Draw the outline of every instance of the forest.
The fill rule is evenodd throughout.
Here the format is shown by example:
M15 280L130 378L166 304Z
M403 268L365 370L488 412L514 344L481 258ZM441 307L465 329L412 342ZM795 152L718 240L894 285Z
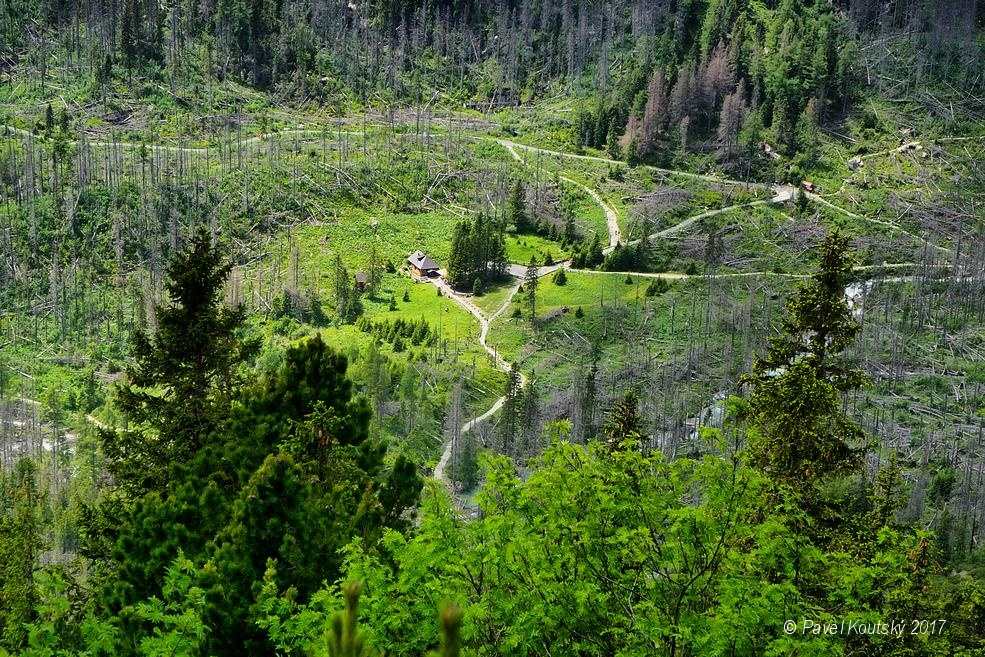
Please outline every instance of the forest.
M218 657L222 656L409 657L985 657L985 2L976 0L245 0L0 0L0 657Z

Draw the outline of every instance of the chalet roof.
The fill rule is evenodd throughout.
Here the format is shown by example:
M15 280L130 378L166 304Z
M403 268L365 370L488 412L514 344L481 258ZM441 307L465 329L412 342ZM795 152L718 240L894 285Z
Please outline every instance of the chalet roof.
M422 251L418 250L411 254L407 259L409 263L421 271L438 270L439 266Z
M360 271L355 274L355 281L358 283L363 284L368 283L369 275L365 272Z

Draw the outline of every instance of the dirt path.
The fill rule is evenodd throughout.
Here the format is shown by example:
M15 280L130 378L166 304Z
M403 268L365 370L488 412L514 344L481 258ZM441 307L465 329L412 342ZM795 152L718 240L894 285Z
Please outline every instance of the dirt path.
M521 284L512 285L509 293L500 308L488 318L484 314L480 309L467 298L457 293L441 278L427 280L446 296L465 309L477 319L480 325L479 344L489 355L499 370L509 373L512 366L492 347L488 346L487 339L492 322L506 311ZM445 444L440 459L434 470L434 478L442 482L454 497L454 489L446 474L446 470L452 454L452 443L449 439ZM500 397L486 412L468 421L461 429L462 435L469 432L500 410L505 402L506 397ZM520 371L520 387L526 386L526 376Z
M649 236L647 239L672 236L686 229L702 219L745 207L770 204L782 204L793 199L797 190L792 185L773 185L774 195L771 199L731 206L692 217L674 226ZM597 156L566 153L522 144L505 139L496 139L498 143L509 151L514 158L523 161L516 149L542 153L558 157L564 157L610 164L624 164L616 160ZM883 226L921 242L927 240L893 223L864 216L831 203L817 194L804 192L809 200L837 211L857 220ZM747 183L704 174L698 174L644 165L648 169L671 175L677 175L693 179L722 184L736 185L762 189L769 186L759 183ZM923 147L920 141L911 141L893 149L860 157L858 161L894 153L902 153ZM953 253L952 249L926 241L929 245L938 250L948 253ZM610 231L610 251L614 248ZM598 195L585 188L594 198Z
M727 207L709 211L690 217L675 225L652 234L646 237L646 241L664 237L672 237L684 231L704 219L723 214L739 209L759 206L771 204L774 201L768 200L762 200L743 204L739 204ZM633 240L626 245L635 245L642 240Z
M604 271L588 269L570 269L571 272L598 275L630 276L643 278L662 279L669 281L713 279L746 278L761 277L766 278L771 277L797 279L808 279L812 274L801 274L763 271L723 273L717 274L689 274L678 272L658 272ZM901 270L917 268L923 266L921 263L890 263L879 265L864 265L855 267L853 271L861 273L876 270ZM889 276L870 279L867 283L875 282L898 283L919 281L922 277L912 275L908 276ZM978 279L973 276L946 276L927 280L940 281L953 281L962 282ZM943 270L949 265L940 265Z
M207 147L187 146L179 146L163 144L145 144L138 142L125 141L85 140L70 140L70 143L77 145L84 144L91 147L110 148L118 148L130 150L145 148L150 152L158 153L163 152L174 153L207 155L225 148L251 145L269 140L292 136L331 137L339 135L362 135L363 131L328 131L300 129L287 129L253 136L237 140L233 140ZM32 132L4 124L0 124L0 133L5 130L21 136L40 139L43 137ZM305 139L302 143L307 143L318 139Z
M918 235L907 230L896 224L878 219L867 217L841 207L830 202L817 194L805 192L805 196L810 200L814 202L839 212L849 217L859 220L883 226L889 229L906 235L921 243L925 242L932 247L941 251L948 253L953 253L953 250L948 247L938 245Z
M621 240L621 233L618 221L618 214L601 196L597 191L569 177L561 175L560 179L582 190L591 196L594 201L602 208L606 218L609 242L609 248L614 249ZM514 159L522 164L526 165L526 160L515 150L519 145L508 140L499 139L498 143L505 148Z
M772 198L734 205L702 213L691 217L676 225L650 235L646 239L652 239L672 236L687 229L701 220L743 208L772 204L783 204L793 199L796 189L790 185L777 185L772 187L774 194ZM607 254L613 251L618 244L622 242L622 237L618 223L618 214L601 196L597 191L577 181L565 176L558 176L563 180L578 187L590 195L603 210L607 219L609 238L609 246L602 252ZM526 163L517 151L518 148L534 152L538 152L567 157L580 158L610 163L617 163L617 161L598 157L572 154L526 146L503 138L496 141L507 150L513 158L522 163ZM714 182L738 185L746 185L746 183L699 174L649 167L658 171ZM554 269L570 263L566 262L557 264ZM747 183L762 188L766 186L755 183ZM641 240L634 240L627 245L634 245Z
M598 162L613 165L626 166L625 162L604 157L563 152L523 144L505 139L500 138L495 140L502 146L508 150L512 148L518 148L527 151L560 157ZM661 168L650 165L639 165L643 168L669 175L676 175L692 179L715 183L762 189L771 187L762 183L739 181L706 174L700 174Z
M621 232L618 221L618 215L614 209L593 189L575 180L565 176L560 176L561 179L581 189L591 196L594 201L602 208L606 217L609 239L609 248L614 249L622 240Z

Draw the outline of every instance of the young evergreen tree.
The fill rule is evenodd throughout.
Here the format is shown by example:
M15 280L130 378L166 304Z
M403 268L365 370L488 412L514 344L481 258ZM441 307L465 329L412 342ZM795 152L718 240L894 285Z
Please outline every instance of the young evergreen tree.
M631 392L621 398L610 412L602 429L602 438L609 449L615 451L623 448L627 443L635 445L639 444L645 434L644 424L638 410L638 400L635 394Z
M589 268L595 268L602 264L604 260L604 255L599 235L596 231L593 236L588 252L585 259L585 266Z
M367 268L367 276L366 289L369 296L375 297L379 291L382 282L383 268L375 242L371 247Z
M856 463L863 436L861 429L843 410L842 395L862 387L866 379L863 372L846 362L843 352L851 345L859 329L845 298L845 289L852 282L854 261L850 254L848 239L836 233L827 237L820 250L820 268L790 301L780 335L771 341L766 355L758 360L745 381L752 384L750 448L753 461L769 475L806 493L812 491L821 480Z
M590 437L594 435L596 424L597 382L599 370L599 359L600 355L597 343L592 349L592 360L591 365L587 373L579 402L581 408L582 428L582 439ZM575 316L584 316L580 305Z
M102 432L103 446L110 470L117 484L134 492L163 489L169 468L188 462L202 445L208 435L222 423L228 412L232 394L239 382L238 367L257 350L257 343L241 339L244 316L242 308L230 308L223 305L223 287L230 269L220 248L212 244L209 234L203 229L196 233L188 246L176 254L168 266L167 292L171 302L156 307L157 329L154 333L140 332L133 337L133 364L128 368L126 382L118 388L116 406L126 421L126 430Z
M514 225L517 233L525 233L530 231L531 227L531 222L526 205L525 196L525 191L522 183L518 180L514 185L508 200L507 211L507 221Z
M525 274L523 287L525 304L528 310L530 320L534 321L536 317L537 291L539 277L538 276L538 267L535 258L532 257Z
M18 461L10 475L0 472L0 493L5 498L0 501L0 645L18 651L27 645L27 624L33 620L37 601L35 574L40 565L38 556L43 547L41 516L41 497L37 483L37 467L32 459L24 458Z
M336 312L340 321L346 323L352 320L356 313L358 301L353 279L344 264L340 255L336 254L334 261L333 274L334 301Z
M503 454L511 455L514 453L516 440L518 436L522 397L521 392L521 380L517 364L513 362L508 376L504 399L497 428L500 448Z
M616 160L621 159L623 154L619 142L619 128L617 120L614 116L609 125L607 133L606 150L610 158Z

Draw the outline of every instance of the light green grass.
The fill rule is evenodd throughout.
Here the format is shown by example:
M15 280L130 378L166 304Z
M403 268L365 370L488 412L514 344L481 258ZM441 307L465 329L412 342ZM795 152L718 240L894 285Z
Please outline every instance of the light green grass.
M471 301L488 317L498 311L503 305L516 282L513 278L509 278L496 284L482 294L471 297Z
M527 265L534 257L539 264L544 264L546 256L550 255L554 263L565 260L571 255L557 243L541 236L529 234L518 235L508 234L506 238L506 248L508 262Z
M509 360L521 359L533 353L535 334L551 329L554 324L570 327L572 331L592 335L597 331L597 322L614 303L639 304L641 299L645 298L644 290L649 281L640 277L634 278L632 284L625 284L625 277L617 274L593 274L568 272L566 285L559 286L555 284L552 277L545 277L539 281L537 295L537 317L539 322L559 308L566 307L570 310L566 315L555 319L543 326L534 327L527 317L526 301L522 292L513 298L509 309L493 323L489 341ZM523 318L513 318L513 311L519 308L523 314ZM584 314L583 318L575 318L576 311L580 306Z

